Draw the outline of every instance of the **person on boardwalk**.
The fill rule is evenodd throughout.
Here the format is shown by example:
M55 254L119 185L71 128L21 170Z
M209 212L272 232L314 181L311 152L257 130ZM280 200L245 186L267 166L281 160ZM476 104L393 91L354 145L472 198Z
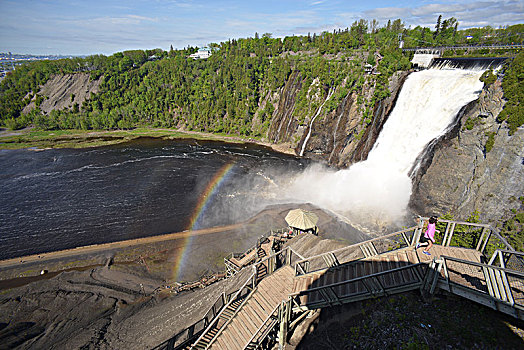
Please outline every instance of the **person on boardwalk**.
M434 239L435 232L441 232L438 230L436 230L436 223L438 222L438 218L435 216L431 216L428 222L428 225L423 237L420 238L421 243L417 244L417 248L423 245L426 245L426 247L423 251L423 253L427 255L432 255L429 251L433 245L434 241L435 243L435 237Z

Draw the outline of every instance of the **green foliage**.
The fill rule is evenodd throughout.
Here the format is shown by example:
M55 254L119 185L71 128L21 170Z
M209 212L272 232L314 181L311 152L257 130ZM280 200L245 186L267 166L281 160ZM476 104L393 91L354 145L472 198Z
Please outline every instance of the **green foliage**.
M520 213L516 213L515 218L515 220L522 224L524 224L524 212L518 212Z
M485 145L485 153L489 153L492 149L494 145L496 132L490 132L488 133L487 134L488 138Z
M450 243L451 246L454 246L470 248L475 248L482 231L482 227L475 227L467 225L461 225L459 224L455 226L453 236ZM440 220L449 220L453 221L454 219L453 215L449 213L446 213L439 218L439 222L437 223L436 228L441 233L435 233L435 238L438 243L442 242L448 223L442 222ZM466 220L466 222L473 223L479 223L480 212L474 210Z
M503 109L496 119L500 122L506 121L509 128L509 134L512 135L518 128L524 124L524 52L520 52L509 65L506 70L502 85L504 92L504 96L507 101Z
M473 128L477 123L477 119L475 118L468 117L464 125L464 128L468 130L472 130Z
M486 87L489 86L495 82L497 78L495 74L493 74L493 70L491 68L483 73L479 79L480 81L484 83Z
M31 124L43 129L126 129L143 126L175 128L258 137L266 137L274 112L272 93L284 89L298 89L293 113L301 124L314 115L329 93L334 93L320 111L321 117L337 109L348 94L355 93L360 97L365 87L375 86L372 99L358 98L358 105L363 114L363 124L371 124L376 103L390 95L389 79L395 71L410 69L410 54L398 50L398 34L402 34L407 46L434 45L441 43L462 43L467 33L475 33L475 40L482 41L486 33L508 35L503 39L515 41L521 37L522 26L512 26L505 29L489 29L456 31L456 19L442 19L434 32L428 28L407 29L399 18L380 28L376 21L357 20L348 28L312 35L275 38L269 33L253 38L234 39L217 44L210 44L214 54L207 60L188 60L189 55L199 49L191 46L183 50L132 50L116 53L108 57L101 55L53 61L39 61L23 65L7 75L0 83L0 123L12 129L22 128ZM72 108L44 114L38 109L45 97L38 95L39 88L54 74L86 72L93 79L101 79L100 91L81 105L73 104ZM519 69L509 67L504 80L506 97L519 94L522 73L510 73ZM521 111L520 98L508 100L503 117L514 131L520 120L514 110ZM366 62L375 66L379 75L365 75L363 67ZM21 111L33 99L37 108L25 116ZM514 61L515 68L522 59L517 57ZM486 76L487 81L493 80L492 76ZM71 103L76 99L71 94ZM363 129L356 137L363 135Z

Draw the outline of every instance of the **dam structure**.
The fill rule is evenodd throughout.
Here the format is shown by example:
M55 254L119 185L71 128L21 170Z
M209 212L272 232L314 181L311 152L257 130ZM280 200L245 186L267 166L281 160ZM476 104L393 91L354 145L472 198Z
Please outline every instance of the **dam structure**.
M232 277L244 273L244 284L233 293L223 294L201 320L161 342L155 349L266 349L276 342L282 348L296 327L315 310L416 290L427 296L444 291L467 299L520 319L524 319L524 253L518 252L490 225L440 219L440 232L429 257L417 248L427 218L418 218L417 225L402 230L313 256L304 256L299 247L309 244L312 235L301 234L277 249L261 243L244 255L226 259L227 275ZM332 208L344 202L359 203L370 213L384 216L384 201L394 210L385 214L400 215L407 206L411 192L411 175L417 171L420 159L432 141L447 133L455 125L460 110L479 95L484 85L478 80L485 70L497 66L482 63L463 69L444 62L432 68L411 74L406 81L395 106L366 161L355 164L348 169L326 174L319 182L326 185L321 188L311 185L311 194L300 199L310 200L321 207ZM344 191L356 187L366 190L353 193ZM373 200L381 202L374 206Z

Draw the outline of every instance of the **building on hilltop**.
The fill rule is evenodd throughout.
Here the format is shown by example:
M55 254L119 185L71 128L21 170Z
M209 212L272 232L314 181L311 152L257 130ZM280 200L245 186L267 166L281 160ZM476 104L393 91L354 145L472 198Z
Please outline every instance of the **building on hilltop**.
M198 59L206 59L210 57L212 52L211 53L211 49L204 47L205 48L201 48L195 53L190 55L189 58Z

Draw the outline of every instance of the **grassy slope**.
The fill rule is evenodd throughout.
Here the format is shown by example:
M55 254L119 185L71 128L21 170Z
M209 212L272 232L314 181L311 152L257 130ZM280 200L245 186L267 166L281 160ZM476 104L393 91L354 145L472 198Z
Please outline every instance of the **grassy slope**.
M187 132L183 132L167 129L138 128L131 130L103 131L61 130L44 130L26 129L21 131L13 132L4 131L0 133L0 149L12 149L35 148L41 149L50 148L81 148L101 146L126 142L141 137L152 137L168 139L179 139L186 138L216 140L230 142L241 142L244 140L233 137L229 137L225 135L214 135L201 133Z

